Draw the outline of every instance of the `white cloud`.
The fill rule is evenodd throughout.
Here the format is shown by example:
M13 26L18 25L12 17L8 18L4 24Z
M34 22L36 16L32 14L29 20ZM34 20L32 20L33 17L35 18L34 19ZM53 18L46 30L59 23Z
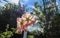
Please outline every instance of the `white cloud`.
M4 6L7 2L6 2L2 0L0 0L0 6Z
M8 0L9 3L14 3L18 5L19 0Z
M17 6L19 1L19 0L7 0L8 2L13 4L14 2ZM0 6L4 6L7 2L3 1L5 0L0 0L2 3L0 3ZM30 0L23 0L23 2L19 2L22 4L20 5L28 4L26 3Z
M0 0L2 4L3 3L8 3L4 1L5 0Z
M17 6L19 1L19 0L7 0L8 2L13 4L14 2ZM0 6L4 6L7 2L3 1L5 0L0 0Z
M5 4L4 3L0 3L0 6L4 6Z

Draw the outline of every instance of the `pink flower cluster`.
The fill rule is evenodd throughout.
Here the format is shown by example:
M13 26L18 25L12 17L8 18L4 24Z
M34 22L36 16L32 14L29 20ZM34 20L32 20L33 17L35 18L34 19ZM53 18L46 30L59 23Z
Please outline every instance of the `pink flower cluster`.
M37 16L33 16L35 15L28 13L24 13L26 14L23 14L21 18L17 18L17 33L20 34L24 31L27 31L28 26L30 26L35 23L37 18L35 17Z

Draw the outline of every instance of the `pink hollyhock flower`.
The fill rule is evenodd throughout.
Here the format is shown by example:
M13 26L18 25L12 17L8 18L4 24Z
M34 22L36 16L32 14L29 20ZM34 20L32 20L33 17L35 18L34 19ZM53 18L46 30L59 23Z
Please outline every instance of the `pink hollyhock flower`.
M19 33L23 31L23 22L24 22L21 18L17 18L17 33Z
M22 31L27 31L28 26L30 26L36 22L36 17L34 17L34 15L26 13L22 15L22 18L17 18L17 31L18 33L22 33Z
M37 18L35 18L37 17L32 14L26 13L24 15L23 13L22 19L29 25L34 24Z

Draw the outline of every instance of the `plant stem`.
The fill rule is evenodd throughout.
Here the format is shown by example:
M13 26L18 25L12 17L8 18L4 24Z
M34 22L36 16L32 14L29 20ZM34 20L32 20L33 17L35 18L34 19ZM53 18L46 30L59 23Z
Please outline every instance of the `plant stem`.
M24 33L23 38L27 38L27 32L24 31Z

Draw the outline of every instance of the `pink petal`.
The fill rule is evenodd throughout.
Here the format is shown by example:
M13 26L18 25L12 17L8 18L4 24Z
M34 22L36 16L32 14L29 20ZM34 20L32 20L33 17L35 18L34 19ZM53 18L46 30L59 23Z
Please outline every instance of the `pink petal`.
M22 30L17 29L19 30L15 31L19 34L22 34Z

